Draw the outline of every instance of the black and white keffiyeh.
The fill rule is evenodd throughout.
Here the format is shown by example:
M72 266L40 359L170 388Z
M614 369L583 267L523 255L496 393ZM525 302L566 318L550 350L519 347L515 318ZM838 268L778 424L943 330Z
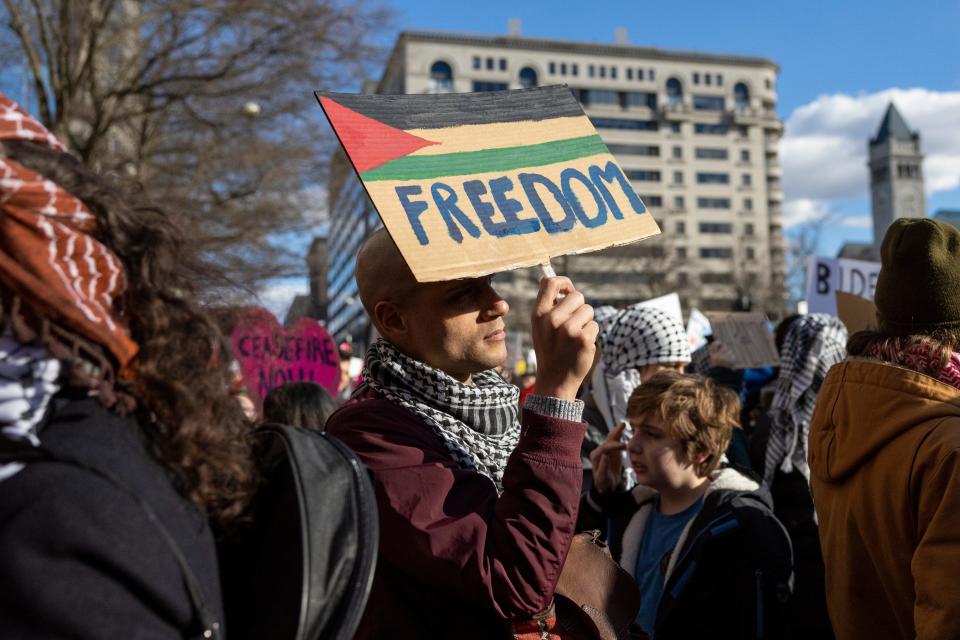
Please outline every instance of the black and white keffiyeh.
M610 307L600 307L595 310L595 318L600 326L601 359L593 374L591 382L597 406L611 430L626 418L626 405L630 395L640 383L639 368L650 364L687 362L691 359L689 341L685 329L677 319L662 310L638 305L634 305L621 310Z
M461 383L445 373L403 354L387 341L380 339L371 346L365 357L364 383L388 399L418 415L439 436L458 465L475 470L489 477L496 486L498 493L502 492L503 474L509 457L518 443L520 433L519 410L519 388L504 381L494 370L473 374L471 385Z
M50 400L60 389L61 362L51 356L44 347L21 344L8 333L0 335L0 437L17 440L24 440L38 446L37 427L44 417ZM24 466L19 463L0 464L0 481L13 476Z
M826 314L808 314L796 320L788 332L781 350L780 370L770 411L771 427L765 455L764 486L769 487L778 468L788 474L796 467L809 482L810 472L807 459L809 428L818 392L829 369L846 357L847 329L837 318Z

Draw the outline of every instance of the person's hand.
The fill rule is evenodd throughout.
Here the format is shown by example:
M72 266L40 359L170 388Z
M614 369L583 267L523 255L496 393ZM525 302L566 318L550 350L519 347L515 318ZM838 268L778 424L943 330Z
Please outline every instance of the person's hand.
M715 340L708 345L708 354L711 367L718 367L731 369L735 368L736 360L736 356L730 348L723 343Z
M623 453L627 445L620 440L626 425L624 421L608 434L606 440L590 452L590 460L592 467L593 485L599 493L607 493L617 488L621 482Z
M531 327L538 368L537 394L575 401L580 385L592 366L596 347L595 342L600 329L593 319L593 307L584 303L584 296L575 289L571 281L564 277L542 278L536 302L533 309Z

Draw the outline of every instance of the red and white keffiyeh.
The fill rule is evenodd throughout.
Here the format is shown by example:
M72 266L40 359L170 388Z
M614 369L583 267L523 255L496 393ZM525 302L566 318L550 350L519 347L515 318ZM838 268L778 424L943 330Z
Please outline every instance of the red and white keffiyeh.
M95 218L84 203L47 178L0 154L0 285L19 298L37 314L107 349L117 361L119 371L123 372L137 353L137 345L130 337L116 305L126 286L122 263L108 248L91 235L96 227ZM49 131L6 96L0 92L0 139L35 141L65 153L64 147Z

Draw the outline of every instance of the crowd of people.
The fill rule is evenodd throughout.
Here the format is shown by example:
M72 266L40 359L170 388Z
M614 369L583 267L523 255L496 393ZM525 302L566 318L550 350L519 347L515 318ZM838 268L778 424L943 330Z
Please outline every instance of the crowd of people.
M337 395L306 382L273 389L260 408L237 392L236 373L214 314L199 302L179 229L132 186L91 172L38 122L0 93L0 636L7 638L212 638L243 634L225 618L221 541L258 525L251 505L263 498L262 453L251 436L263 422L323 432L351 449L372 481L379 540L353 623L324 637L395 638L960 638L960 230L931 219L897 219L884 237L876 295L877 329L850 334L837 318L822 314L789 316L774 331L781 362L775 369L740 369L730 348L714 341L698 366L683 326L668 313L642 306L593 308L566 277L543 277L529 323L538 370L522 391L499 373L507 357L504 319L510 308L487 277L419 284L386 230L375 231L356 258L356 279L361 301L380 338L365 353L362 377L355 386L345 368ZM579 601L581 582L609 590L603 599ZM584 531L601 554L585 555L576 541ZM297 611L303 593L276 589ZM593 626L575 631L572 617L585 611ZM622 626L614 608L630 610Z

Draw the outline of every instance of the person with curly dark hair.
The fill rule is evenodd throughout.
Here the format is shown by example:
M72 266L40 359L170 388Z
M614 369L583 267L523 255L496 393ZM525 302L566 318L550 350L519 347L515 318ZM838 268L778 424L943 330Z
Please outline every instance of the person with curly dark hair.
M222 613L213 530L223 532L242 515L256 479L247 436L250 426L229 391L229 372L218 349L221 339L215 324L194 300L194 274L182 254L183 234L165 213L146 204L134 188L105 180L86 169L47 130L0 93L0 439L0 448L28 453L0 464L0 621L3 638L38 637L217 637Z

